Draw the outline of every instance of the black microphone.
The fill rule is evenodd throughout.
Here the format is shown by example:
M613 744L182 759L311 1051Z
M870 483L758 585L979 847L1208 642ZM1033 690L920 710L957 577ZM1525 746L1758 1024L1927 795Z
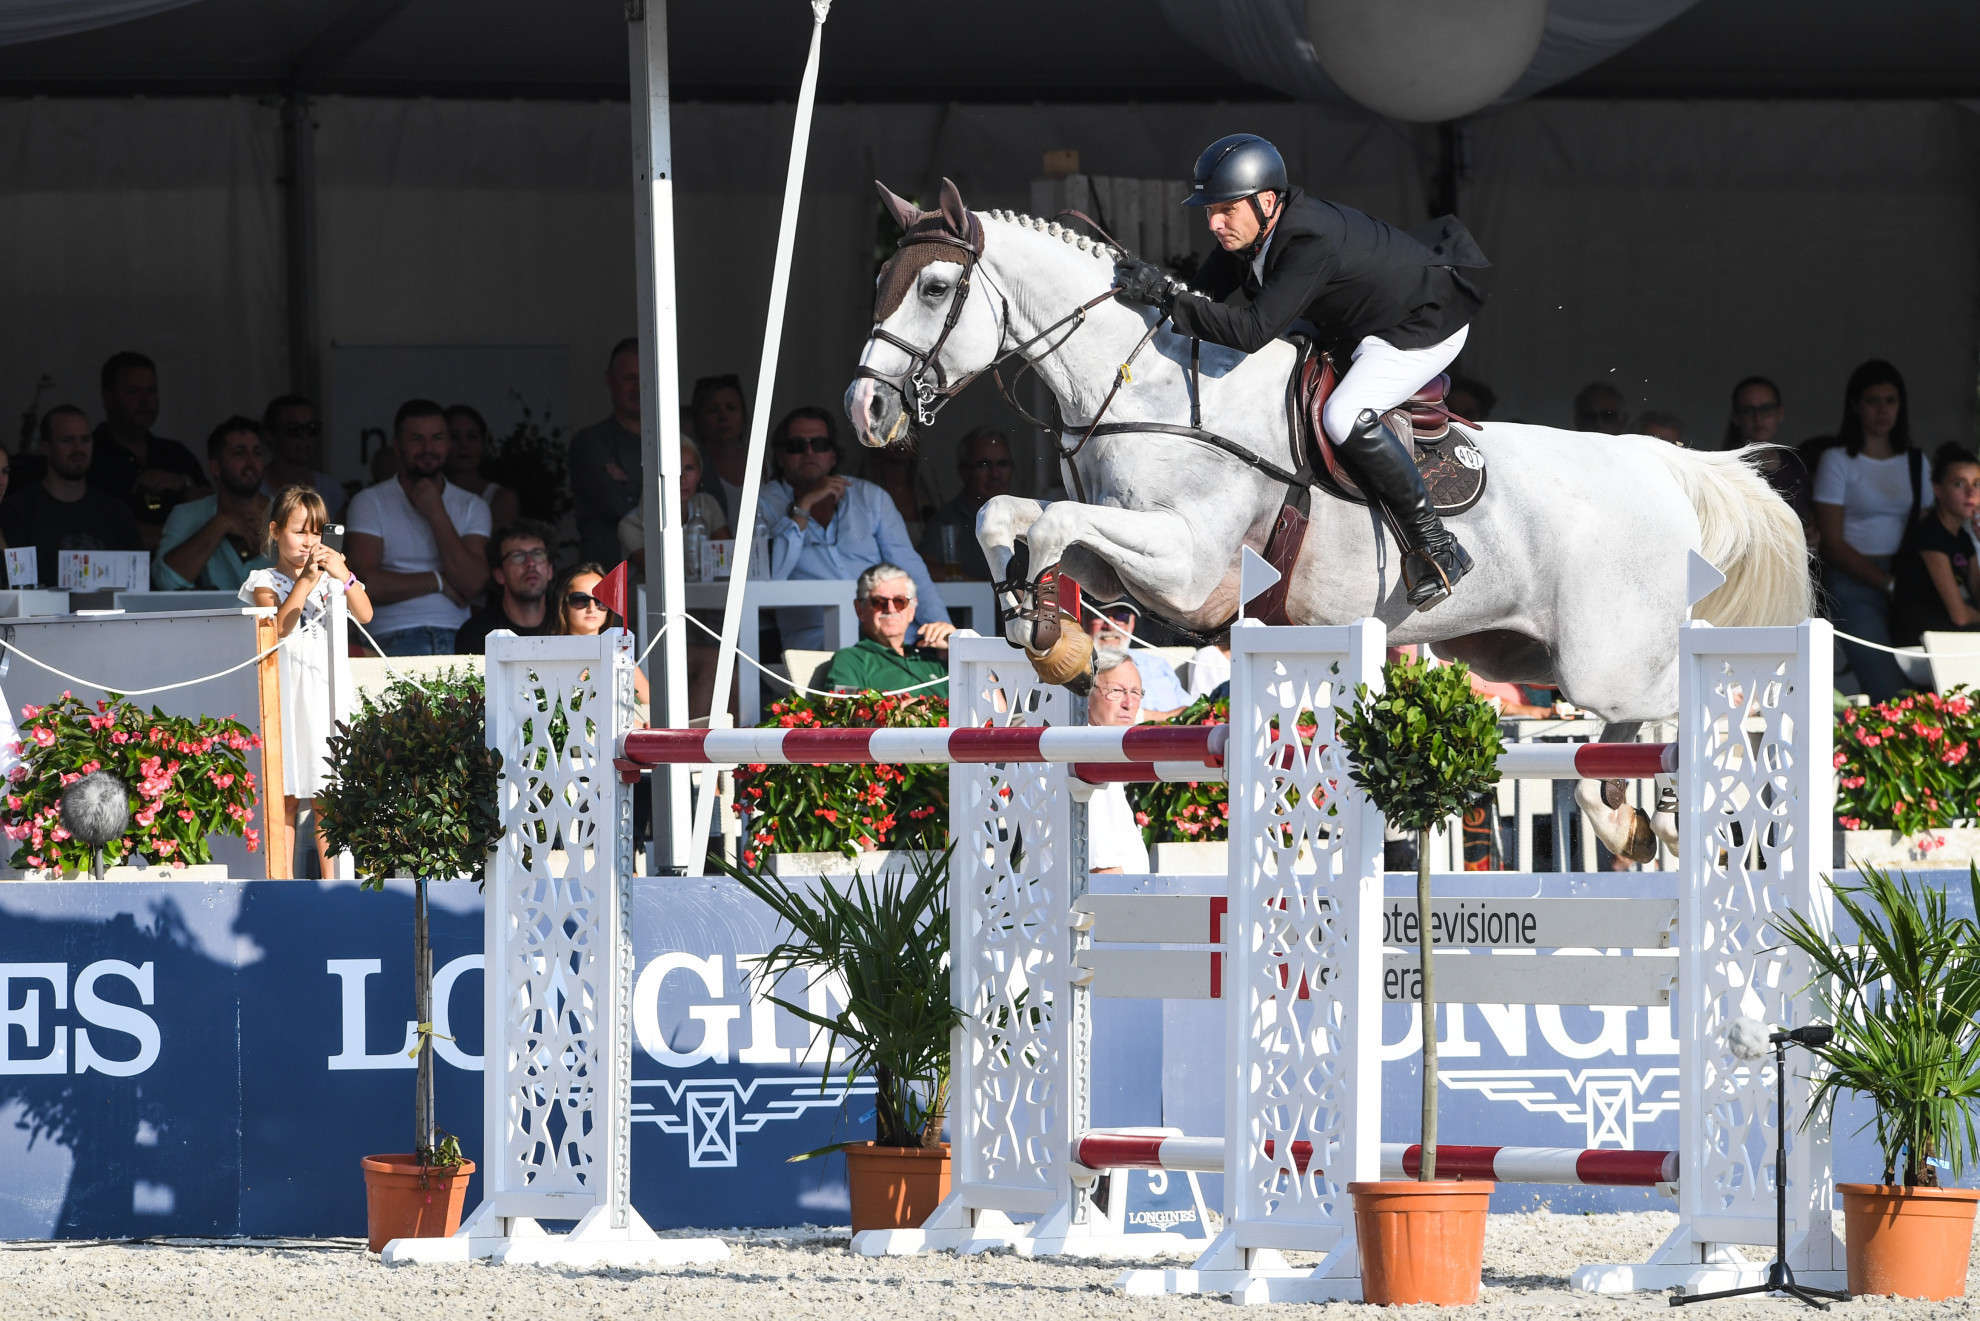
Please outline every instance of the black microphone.
M1833 1026L1822 1024L1814 1024L1790 1030L1772 1033L1769 1037L1770 1043L1789 1043L1814 1048L1826 1046L1833 1040L1835 1033Z

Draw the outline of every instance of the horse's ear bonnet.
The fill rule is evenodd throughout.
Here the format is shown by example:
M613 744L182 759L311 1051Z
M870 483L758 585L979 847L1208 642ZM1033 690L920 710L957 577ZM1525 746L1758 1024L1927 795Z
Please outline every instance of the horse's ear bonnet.
M959 262L970 267L983 251L983 234L979 219L965 207L955 183L944 177L939 210L922 211L912 203L892 193L885 185L875 180L883 204L904 231L898 252L884 265L877 280L874 322L884 322L898 310L922 269L937 261Z

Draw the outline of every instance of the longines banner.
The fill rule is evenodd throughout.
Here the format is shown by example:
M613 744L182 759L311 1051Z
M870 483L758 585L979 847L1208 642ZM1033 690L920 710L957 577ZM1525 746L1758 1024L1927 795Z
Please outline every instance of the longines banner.
M359 1156L408 1148L412 1107L411 892L312 882L10 884L0 889L0 1239L171 1234L358 1234L365 1226ZM648 880L635 885L634 1203L654 1226L845 1224L848 1206L841 1159L789 1162L789 1156L871 1131L871 1086L838 1070L820 1087L824 1044L805 1023L763 1000L751 960L776 938L767 910L728 881ZM1676 1142L1675 1051L1668 1010L1471 1006L1441 1015L1444 1141L1519 1145L1671 1147ZM1221 1003L1102 1001L1095 1010L1095 1125L1170 1124L1198 1134L1221 1131L1224 1056ZM481 897L471 884L435 886L435 1010L439 1119L471 1156L481 1149ZM1415 1112L1415 1008L1387 1006L1385 1096L1392 1138L1411 1135ZM1657 1207L1652 1192L1508 1187L1494 1202L1502 1210L1545 1203L1562 1210ZM1874 1158L1848 1112L1836 1124L1839 1169L1874 1178ZM1671 877L1618 874L1583 892L1615 897L1668 893ZM837 1008L830 986L779 987L778 995L816 1009ZM1219 1180L1203 1180L1213 1208Z

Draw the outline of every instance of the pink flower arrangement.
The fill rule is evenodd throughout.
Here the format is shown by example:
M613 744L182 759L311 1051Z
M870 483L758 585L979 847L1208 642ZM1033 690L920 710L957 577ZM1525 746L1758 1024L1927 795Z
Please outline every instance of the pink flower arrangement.
M90 847L75 840L60 825L59 796L64 787L97 770L108 770L132 789L132 818L124 836L105 845L105 862L116 863L139 857L175 867L210 862L209 836L216 834L242 836L252 852L259 847L259 833L251 826L256 805L255 780L245 756L260 749L260 739L234 719L170 717L113 697L90 706L66 693L59 702L22 708L21 762L13 768L0 829L19 844L12 865L67 872L88 869Z
M1969 692L1958 688L1950 694L1920 693L1865 708L1845 708L1836 726L1834 762L1837 772L1836 822L1848 830L1892 830L1910 836L1980 818L1980 759L1973 756L1974 742L1980 738L1980 715Z

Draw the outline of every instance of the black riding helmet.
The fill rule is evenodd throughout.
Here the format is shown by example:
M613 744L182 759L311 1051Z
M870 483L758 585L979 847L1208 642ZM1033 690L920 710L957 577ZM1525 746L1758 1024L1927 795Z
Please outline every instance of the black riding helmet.
M1215 141L1199 157L1194 168L1191 194L1182 203L1187 206L1201 206L1252 197L1263 191L1271 191L1282 198L1290 190L1286 167L1280 152L1267 139L1251 134L1234 134Z

